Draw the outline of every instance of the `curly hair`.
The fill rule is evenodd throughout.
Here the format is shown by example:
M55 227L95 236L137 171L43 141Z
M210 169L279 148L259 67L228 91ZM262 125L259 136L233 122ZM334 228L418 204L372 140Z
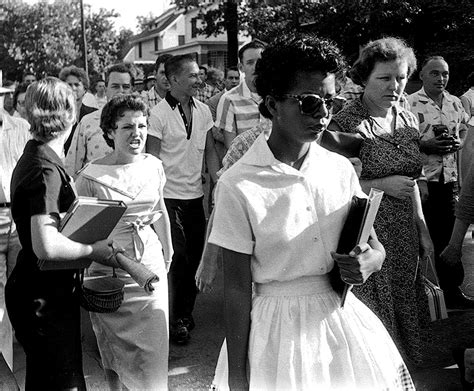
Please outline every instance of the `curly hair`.
M126 111L141 111L148 121L149 111L148 105L143 100L138 93L134 93L130 94L118 94L108 101L104 107L103 106L100 122L100 127L103 132L103 136L108 146L114 149L114 143L113 139L109 138L109 134L113 131L117 129L117 121L123 116Z
M378 62L388 62L400 60L406 61L408 68L408 77L410 77L416 69L417 65L417 61L413 49L406 44L404 40L394 37L385 37L368 43L367 45L363 47L357 59L349 72L349 75L353 81L355 83L363 87Z
M346 65L343 55L335 44L328 40L319 38L315 35L311 34L305 34L299 35L284 36L271 43L262 53L262 57L257 62L255 72L256 76L255 85L258 93L263 99L259 106L259 110L264 117L268 118L272 117L265 104L265 97L270 95L276 98L285 94L289 91L296 81L297 73L304 72L320 72L323 74L334 73L339 80L344 76Z
M25 97L25 108L27 117L31 126L30 131L35 138L44 141L49 141L59 136L60 133L65 131L71 127L76 122L76 108L75 97L71 89L67 84L55 77L47 77L29 85Z
M80 80L86 90L89 88L89 79L86 71L82 68L77 67L73 65L64 68L60 71L59 75L59 79L65 82L67 78L68 77L72 75L73 76Z

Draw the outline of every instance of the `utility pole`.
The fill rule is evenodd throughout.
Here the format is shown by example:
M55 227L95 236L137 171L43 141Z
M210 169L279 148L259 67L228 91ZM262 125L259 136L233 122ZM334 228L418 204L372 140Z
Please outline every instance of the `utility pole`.
M84 0L80 0L81 22L81 29L83 45L82 50L83 48L83 56L84 68L87 75L88 75L88 70L87 49L87 43L85 31L84 7L83 1Z
M227 67L237 66L238 62L238 21L237 4L237 0L226 0L225 7L225 21L227 33Z

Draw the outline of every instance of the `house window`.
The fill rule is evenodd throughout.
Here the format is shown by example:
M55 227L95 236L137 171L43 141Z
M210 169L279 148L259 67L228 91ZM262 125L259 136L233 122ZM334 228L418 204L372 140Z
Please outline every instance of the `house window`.
M183 35L178 35L178 45L181 46L185 44L185 36Z
M142 58L142 42L139 42L138 45L138 57L141 58Z
M159 50L158 43L158 37L154 37L154 50L157 51Z
M198 35L197 26L197 18L192 18L191 21L191 37L194 38Z
M209 66L220 69L225 69L227 66L227 52L225 51L209 51L208 54L208 62Z

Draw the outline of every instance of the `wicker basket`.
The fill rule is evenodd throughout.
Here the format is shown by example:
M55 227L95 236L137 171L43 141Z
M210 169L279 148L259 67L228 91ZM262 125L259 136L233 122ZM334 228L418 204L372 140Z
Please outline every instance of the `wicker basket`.
M81 285L80 303L82 307L88 311L102 313L109 313L117 311L123 301L124 295L124 282L115 277L107 276L85 278Z

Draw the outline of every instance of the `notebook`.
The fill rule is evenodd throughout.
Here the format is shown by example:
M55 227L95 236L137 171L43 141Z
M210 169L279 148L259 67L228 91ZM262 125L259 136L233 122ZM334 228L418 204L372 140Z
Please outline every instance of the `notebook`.
M124 213L127 207L124 202L115 200L105 200L89 197L77 197L60 223L59 230L63 235L74 241L85 244L91 244L97 241L106 239L115 227ZM38 260L38 265L41 270L50 270L75 269L88 267L91 263L91 259L66 260Z

